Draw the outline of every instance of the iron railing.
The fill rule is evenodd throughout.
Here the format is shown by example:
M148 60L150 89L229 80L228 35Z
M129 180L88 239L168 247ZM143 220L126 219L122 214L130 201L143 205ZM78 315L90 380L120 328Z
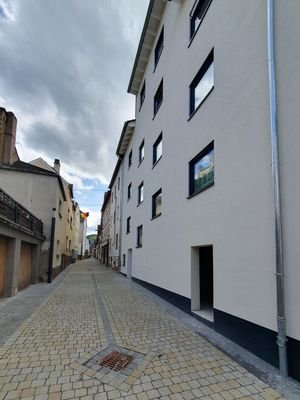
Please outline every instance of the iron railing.
M5 191L0 188L0 217L4 218L7 222L12 222L17 225L23 230L29 232L35 236L39 237L43 237L43 225L42 221L37 218L24 207L7 194Z

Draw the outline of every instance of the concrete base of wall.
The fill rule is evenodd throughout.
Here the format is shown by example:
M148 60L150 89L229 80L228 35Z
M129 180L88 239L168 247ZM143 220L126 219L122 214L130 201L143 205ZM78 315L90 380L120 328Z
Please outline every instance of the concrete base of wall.
M277 337L277 333L273 331L253 323L216 309L214 309L214 321L213 323L199 316L191 311L191 300L188 298L133 277L132 280L156 294L165 300L209 326L219 333L248 350L270 364L278 368L278 350L276 342ZM300 382L300 341L292 338L288 338L288 351L289 375Z

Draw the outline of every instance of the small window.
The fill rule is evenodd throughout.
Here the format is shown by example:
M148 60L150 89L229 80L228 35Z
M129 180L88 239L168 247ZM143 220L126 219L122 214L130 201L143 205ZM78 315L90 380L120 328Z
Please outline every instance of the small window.
M132 150L131 150L128 157L128 167L129 169L132 164Z
M158 62L162 52L164 44L164 26L162 29L159 37L155 48L154 59L154 68L156 68Z
M123 257L122 266L125 266L126 264L126 254L123 254Z
M159 189L152 197L152 218L155 218L161 215L162 207L162 189Z
M161 105L163 101L163 81L162 79L157 90L154 97L154 116L155 116Z
M214 87L214 51L212 50L202 66L195 77L190 86L190 115L192 115L200 106L210 93Z
M144 190L144 186L143 182L139 185L138 190L138 205L142 203L143 202L144 192L143 194Z
M193 159L189 164L189 195L191 196L201 192L214 184L214 142L212 142Z
M137 247L142 247L142 240L143 230L143 226L141 225L137 227Z
M130 200L132 192L132 184L131 182L128 186L127 193L127 200Z
M144 150L145 152L144 145L144 140L143 140L139 148L139 163L141 163L143 161L144 157Z
M118 177L118 192L120 189L120 177Z
M130 215L127 219L126 228L126 232L127 234L130 233L131 227L131 219Z
M155 142L153 146L153 165L155 165L162 156L162 133L161 133Z
M145 81L144 81L140 94L140 110L142 106L145 99Z
M190 39L192 39L202 22L210 5L212 1L213 0L196 0L190 14Z
M116 241L115 246L117 250L118 248L118 234L116 234Z

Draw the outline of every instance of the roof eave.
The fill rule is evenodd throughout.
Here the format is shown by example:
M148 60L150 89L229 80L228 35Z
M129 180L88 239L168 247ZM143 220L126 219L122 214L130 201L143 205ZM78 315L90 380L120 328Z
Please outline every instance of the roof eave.
M148 63L149 58L153 45L162 17L167 0L150 0L143 28L138 47L132 71L127 91L132 94L137 95L140 86L143 78L144 73ZM151 24L154 26L150 29Z

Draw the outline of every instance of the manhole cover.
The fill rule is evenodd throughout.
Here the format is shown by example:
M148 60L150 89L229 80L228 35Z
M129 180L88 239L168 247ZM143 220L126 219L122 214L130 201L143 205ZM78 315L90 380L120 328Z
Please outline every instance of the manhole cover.
M127 367L133 360L133 356L122 353L117 351L113 351L107 355L101 360L99 364L102 366L109 368L112 370L116 371L120 371Z

